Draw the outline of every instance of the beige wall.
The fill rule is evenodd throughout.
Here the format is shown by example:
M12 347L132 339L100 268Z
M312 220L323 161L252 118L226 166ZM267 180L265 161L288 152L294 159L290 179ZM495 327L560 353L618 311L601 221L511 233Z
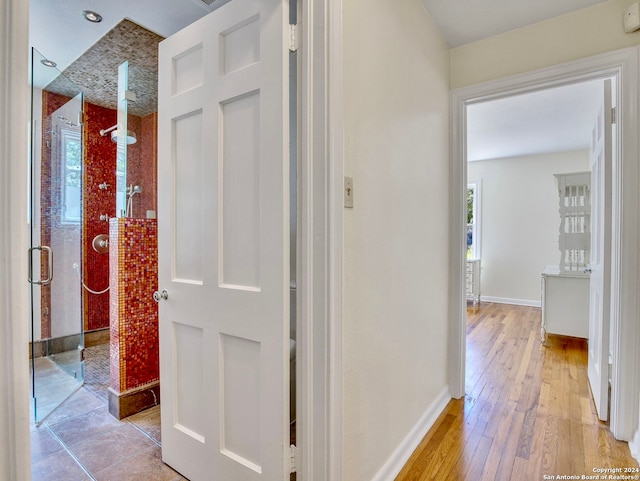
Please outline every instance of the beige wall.
M546 265L557 265L560 259L560 252L558 248L558 232L560 221L558 210L558 191L554 174L585 171L589 171L589 152L579 151L532 155L520 157L469 162L467 169L469 181L481 179L482 185L481 198L482 264L481 285L482 297L506 302L540 304L540 274Z
M432 402L447 389L448 186L449 56L447 47L420 0L351 0L344 3L344 99L345 175L354 177L354 209L345 209L343 357L344 367L344 480L370 481L416 424Z
M451 49L451 87L454 89L515 74L526 72L622 48L640 44L640 31L629 34L624 33L623 24L623 14L633 2L629 0L611 0L594 6L483 40Z

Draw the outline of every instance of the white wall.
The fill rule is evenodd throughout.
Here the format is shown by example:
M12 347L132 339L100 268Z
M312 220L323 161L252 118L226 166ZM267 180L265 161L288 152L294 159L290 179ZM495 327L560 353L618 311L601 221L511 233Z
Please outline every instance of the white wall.
M546 264L558 264L560 257L558 246L558 230L560 222L558 211L558 192L554 174L589 170L589 151L574 151L520 157L469 162L467 169L469 181L482 179L481 220L482 225L481 284L482 297L508 302L540 305L540 275Z
M625 11L634 2L630 0L610 0L591 7L476 42L451 49L451 85L454 89L514 74L526 72L622 48L640 44L640 31L625 35L623 28L623 16Z
M344 480L361 481L387 478L379 471L420 422L431 405L448 396L448 368L447 349L448 327L448 180L449 62L448 49L420 0L349 0L343 4L345 175L354 177L354 208L344 210L344 301L343 324L344 408Z

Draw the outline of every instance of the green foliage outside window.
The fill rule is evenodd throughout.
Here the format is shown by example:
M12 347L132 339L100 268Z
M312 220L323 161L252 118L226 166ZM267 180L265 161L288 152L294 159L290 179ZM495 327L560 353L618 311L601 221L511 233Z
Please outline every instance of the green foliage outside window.
M67 139L65 143L66 175L66 186L71 187L80 187L81 177L81 145L79 141Z

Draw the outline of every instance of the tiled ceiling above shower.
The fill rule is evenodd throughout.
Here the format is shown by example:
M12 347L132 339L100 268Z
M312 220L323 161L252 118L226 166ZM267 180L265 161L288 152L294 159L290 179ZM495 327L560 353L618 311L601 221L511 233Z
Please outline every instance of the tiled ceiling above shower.
M139 116L145 116L157 110L158 44L164 38L129 20L124 19L86 51L63 71L64 76L75 84L83 92L85 101L99 106L116 109L117 105L118 69L119 65L129 60L129 90L136 94L136 101L128 104L129 113ZM75 95L66 87L64 78L58 78L48 85L45 89L64 95Z

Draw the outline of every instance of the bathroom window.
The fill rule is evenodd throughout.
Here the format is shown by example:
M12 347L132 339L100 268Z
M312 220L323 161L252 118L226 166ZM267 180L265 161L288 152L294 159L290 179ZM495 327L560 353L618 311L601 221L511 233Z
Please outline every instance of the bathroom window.
M79 223L81 219L81 185L82 163L82 154L80 133L69 130L62 130L61 135L62 144L61 147L62 156L61 189L61 207L62 223Z
M466 237L467 255L467 259L480 259L481 255L480 245L481 235L481 219L480 215L481 197L481 180L468 182L467 193L467 232Z

